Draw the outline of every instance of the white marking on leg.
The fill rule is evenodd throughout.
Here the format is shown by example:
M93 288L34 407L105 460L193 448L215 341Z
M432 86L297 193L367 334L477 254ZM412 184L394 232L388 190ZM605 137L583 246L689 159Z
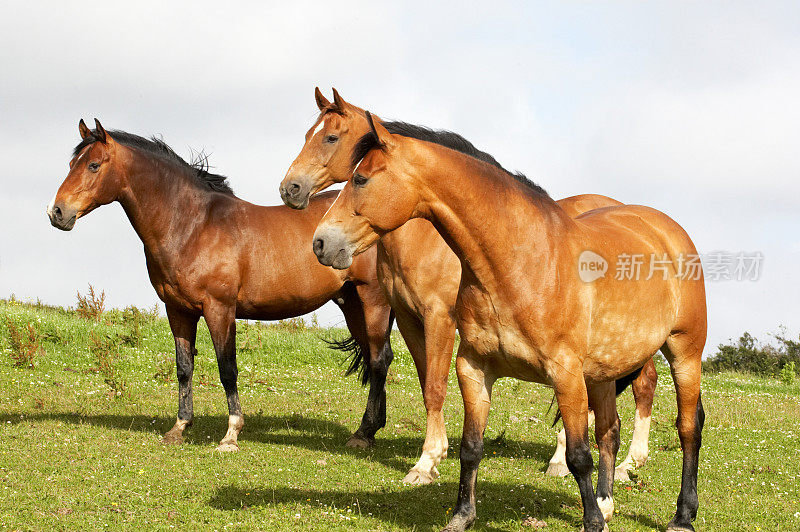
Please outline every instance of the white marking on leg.
M597 502L603 515L605 521L609 522L613 516L614 508L614 502L612 497L604 498L606 497L598 497Z
M557 447L551 459L550 459L546 475L551 476L566 476L569 472L566 460L566 439L565 430L562 428L557 437Z
M244 421L242 416L234 415L229 415L229 421L227 433L218 446L216 451L238 451L238 436L244 425Z
M635 415L634 424L634 429L631 444L628 454L623 462L619 467L624 467L628 469L638 468L645 464L647 460L649 452L649 436L651 421L651 416L642 416L637 408Z
M443 419L441 412L437 412L429 414L427 422L426 437L422 453L418 461L403 480L404 483L415 484L427 484L439 477L437 466L443 459L447 457L448 443L446 432Z

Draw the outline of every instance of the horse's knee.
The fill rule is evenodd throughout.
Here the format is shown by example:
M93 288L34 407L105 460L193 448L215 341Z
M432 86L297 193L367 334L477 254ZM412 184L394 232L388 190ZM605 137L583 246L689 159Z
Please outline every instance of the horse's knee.
M566 459L568 468L572 474L578 477L591 474L594 464L589 448L586 442L581 441L580 443L571 445L568 443L566 451Z
M463 467L468 467L473 468L477 466L483 456L484 444L482 439L472 440L466 439L462 441L460 449L460 460Z
M370 372L375 375L384 377L387 375L389 367L394 357L393 352L388 342L381 348L375 350L375 356L372 355L372 348L369 352L369 359Z

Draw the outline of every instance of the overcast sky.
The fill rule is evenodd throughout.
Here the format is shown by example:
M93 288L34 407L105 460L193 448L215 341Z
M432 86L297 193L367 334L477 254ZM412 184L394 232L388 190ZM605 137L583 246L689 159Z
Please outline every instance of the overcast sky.
M522 171L557 198L582 193L598 193L663 210L684 226L700 251L762 252L762 276L757 282L708 281L709 339L706 353L713 353L717 344L748 330L763 338L784 324L793 336L800 332L800 104L800 3L668 2L575 3L494 2L460 2L440 7L431 2L275 2L271 5L211 2L7 2L0 18L0 185L0 295L67 305L90 283L106 292L111 306L150 306L158 301L146 274L142 247L118 203L97 209L67 234L50 227L43 209L67 174L70 149L78 142L77 120L98 117L106 128L160 136L185 158L191 148L209 151L215 170L228 176L238 196L258 204L280 204L277 187L316 115L312 89L336 87L345 98L382 116L458 131L509 168ZM325 308L319 315L324 323L342 323L337 309Z

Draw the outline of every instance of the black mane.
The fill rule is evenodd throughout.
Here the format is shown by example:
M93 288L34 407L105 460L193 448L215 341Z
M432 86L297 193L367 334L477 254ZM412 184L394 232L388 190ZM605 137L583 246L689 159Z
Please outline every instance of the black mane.
M456 133L445 130L436 130L423 126L415 125L400 121L391 121L381 123L390 133L412 138L437 144L483 161L496 167L528 187L541 194L547 195L546 191L539 185L530 181L523 173L507 171L492 155L478 149L468 140ZM353 155L354 162L360 161L369 151L377 146L377 141L371 133L362 137L356 146Z
M187 162L173 151L165 142L155 137L149 139L133 134L118 130L112 130L107 132L115 141L123 145L141 150L181 166L194 173L197 183L206 190L219 192L230 195L234 194L225 176L209 173L208 156L203 151L193 154L192 162ZM78 155L85 147L99 141L96 130L92 130L92 134L83 139L73 150L73 157Z

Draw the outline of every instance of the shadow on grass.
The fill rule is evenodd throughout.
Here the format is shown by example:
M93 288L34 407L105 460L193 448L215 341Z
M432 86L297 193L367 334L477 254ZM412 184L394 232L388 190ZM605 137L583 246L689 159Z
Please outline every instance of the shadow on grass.
M213 508L226 511L236 511L249 507L301 504L316 508L321 506L334 507L345 513L349 509L364 516L370 515L387 523L413 529L439 528L445 525L455 504L458 487L456 482L438 482L430 485L400 488L396 491L389 491L385 488L372 491L316 490L281 486L273 488L260 486L245 487L234 485L219 488L207 503ZM581 527L582 507L579 497L537 486L503 483L479 480L477 490L477 515L476 528L484 530L498 530L486 523L495 522L522 521L529 515L545 521L555 519L577 529ZM632 516L637 523L650 529L661 530L663 526L644 514L639 513Z
M315 451L362 457L366 456L404 475L416 462L422 449L423 437L409 437L405 436L384 438L378 433L375 447L368 450L354 449L344 446L351 434L349 429L335 421L304 416L298 414L278 416L257 414L245 416L245 427L239 438L240 446L244 447L249 442L298 447ZM57 421L78 425L86 424L115 430L134 431L161 435L172 427L175 419L162 416L64 413L52 413L26 414L22 418L18 415L0 415L0 424L45 421ZM546 465L552 451L551 445L535 442L508 440L494 442L486 439L486 454L494 454L499 457L508 456L537 460ZM184 433L185 444L211 447L224 435L228 421L227 416L214 415L195 417L194 425ZM458 453L459 439L451 440L451 453Z
M349 507L354 513L372 517L393 525L418 529L439 528L445 525L457 494L457 484L453 482L440 482L426 486L401 488L397 491L356 491L322 490L282 487L247 487L229 485L218 489L207 504L218 510L235 511L248 507L302 504L317 508L321 505L335 507L345 513ZM581 501L573 496L546 489L526 487L520 488L518 484L479 481L477 494L479 502L477 506L478 518L476 524L480 529L493 530L485 524L494 521L522 520L530 514L540 519L557 519L580 528Z

